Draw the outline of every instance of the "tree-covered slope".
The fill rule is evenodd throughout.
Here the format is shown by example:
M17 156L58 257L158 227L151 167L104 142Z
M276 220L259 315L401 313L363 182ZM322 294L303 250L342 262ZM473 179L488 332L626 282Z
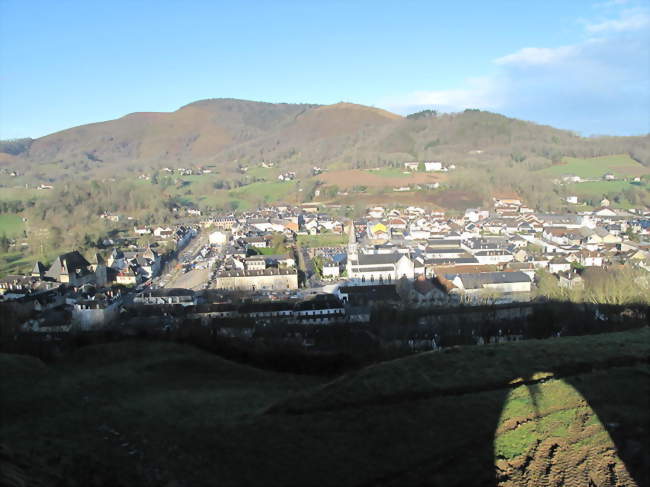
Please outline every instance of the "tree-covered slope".
M56 177L66 173L64 166L83 163L82 172L101 172L104 164L126 168L176 167L215 163L228 170L243 165L270 161L300 170L316 165L324 166L373 167L389 161L396 162L417 159L442 159L469 167L507 161L524 162L528 169L540 169L561 161L563 157L587 157L627 153L642 164L650 165L650 140L648 136L583 138L567 131L477 110L423 117L402 117L380 109L348 103L329 105L266 103L228 99L196 101L170 113L134 113L114 120L75 127L24 143L20 141L7 141L0 145L6 163L18 160L23 167L35 172L43 164L60 164Z

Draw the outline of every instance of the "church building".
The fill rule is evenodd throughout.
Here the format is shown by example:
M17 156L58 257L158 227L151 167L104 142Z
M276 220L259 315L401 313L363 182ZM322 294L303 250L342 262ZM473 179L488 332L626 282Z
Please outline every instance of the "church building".
M349 278L353 280L360 280L364 282L386 282L384 283L394 282L403 277L410 279L414 279L414 262L410 259L408 255L398 253L380 254L367 254L359 253L353 223L351 223L349 233L347 266L346 269Z

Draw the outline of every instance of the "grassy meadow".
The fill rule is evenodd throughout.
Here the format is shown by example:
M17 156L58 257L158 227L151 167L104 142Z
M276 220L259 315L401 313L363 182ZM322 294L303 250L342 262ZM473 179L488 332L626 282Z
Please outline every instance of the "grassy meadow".
M0 355L0 392L3 398L3 417L0 433L17 473L47 485L113 485L395 485L497 486L578 485L633 485L632 475L641 483L639 466L648 458L641 446L648 438L650 333L645 329L622 333L449 349L381 363L332 379L273 373L230 362L187 346L141 341L86 347L50 366L27 356Z
M539 171L542 174L558 177L565 175L575 175L584 178L601 178L608 172L613 174L619 178L631 178L646 174L650 174L650 168L643 166L631 158L626 154L587 158L583 158L565 157L562 164L558 164Z
M269 203L283 200L291 198L296 192L296 181L279 181L265 182L256 182L230 191L229 195L232 197L253 202L260 201Z
M301 246L306 247L319 247L342 246L347 244L349 237L345 234L325 233L312 235L299 235L297 238Z
M0 187L0 201L15 201L13 200L27 201L31 199L36 199L41 198L48 195L49 191L45 190L30 189L22 187Z
M251 177L268 180L277 180L277 176L281 173L281 169L274 167L267 168L261 166L257 166L253 167L250 167L245 174Z
M21 217L15 214L0 214L0 235L5 235L10 238L21 236L23 232L24 228L24 224Z
M381 169L371 170L367 170L368 173L384 177L391 178L410 178L413 174L413 173L403 168L398 168L386 167Z

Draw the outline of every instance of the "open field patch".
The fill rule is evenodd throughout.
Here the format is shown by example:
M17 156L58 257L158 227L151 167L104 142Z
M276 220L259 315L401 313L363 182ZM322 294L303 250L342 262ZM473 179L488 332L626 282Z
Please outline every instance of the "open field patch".
M288 199L296 192L296 181L283 182L279 181L277 182L258 182L229 191L229 195L239 199L245 199L249 201L268 203Z
M246 210L252 208L252 203L243 199L231 196L229 190L214 190L209 193L200 195L192 195L191 200L199 206L206 207L239 210Z
M386 168L379 171L373 171L353 169L327 172L318 176L318 179L327 185L336 185L342 188L351 188L355 186L378 187L386 187L401 186L415 184L424 184L444 181L445 175L438 173L437 174L417 172L408 175L397 169L391 168Z
M396 178L409 178L418 173L409 171L401 168L386 167L379 169L372 169L366 170L366 172L383 177Z
M579 158L565 157L562 164L558 164L540 171L540 173L558 177L565 175L574 175L586 178L601 178L607 173L611 173L618 177L626 177L626 178L650 174L650 168L641 165L626 154L588 158Z
M349 237L345 234L325 233L312 235L298 235L297 239L300 245L304 247L318 247L343 246L347 244Z
M15 214L0 214L0 235L4 235L11 238L21 236L24 229L24 224L21 217Z
M633 183L626 181L593 181L595 182L574 183L576 184L566 185L570 192L579 196L588 197L597 197L613 193L618 193L623 191L637 188L640 189L646 189L650 188L650 185L643 183Z
M0 201L27 201L31 199L38 199L46 196L50 194L49 190L28 189L23 187L0 187Z
M245 174L251 177L256 178L267 180L277 180L277 176L281 173L280 169L273 167L267 168L260 166L256 166L254 167L250 167Z

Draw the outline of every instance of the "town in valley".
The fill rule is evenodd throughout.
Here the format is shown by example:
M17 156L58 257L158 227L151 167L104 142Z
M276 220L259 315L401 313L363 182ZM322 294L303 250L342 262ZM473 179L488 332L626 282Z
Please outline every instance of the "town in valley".
M102 251L89 256L71 248L48 265L35 261L31 273L0 278L1 302L6 319L4 332L56 340L69 333L116 329L128 335L144 329L157 333L198 322L220 336L249 341L268 338L269 330L275 327L274 340L289 341L307 349L332 348L328 338L319 344L319 330L327 326L363 327L378 319L378 310L410 310L415 324L387 342L409 349L436 349L450 341L440 335L462 332L453 323L441 332L439 316L454 313L465 318L474 310L494 309L502 322L528 316L536 306L553 300L599 302L592 290L618 273L641 295L649 296L650 248L650 211L613 209L605 197L593 211L569 213L544 213L528 206L523 198L515 194L495 195L491 206L470 208L452 217L440 210L413 206L369 206L357 218L346 217L344 205L312 202L295 205L274 204L248 211L205 213L195 208L182 208L175 225L143 225L125 215L101 215L107 222L127 229L114 238L105 237ZM527 334L519 327L499 327L491 338L470 328L463 331L465 343L520 339ZM144 236L148 245L138 246Z

